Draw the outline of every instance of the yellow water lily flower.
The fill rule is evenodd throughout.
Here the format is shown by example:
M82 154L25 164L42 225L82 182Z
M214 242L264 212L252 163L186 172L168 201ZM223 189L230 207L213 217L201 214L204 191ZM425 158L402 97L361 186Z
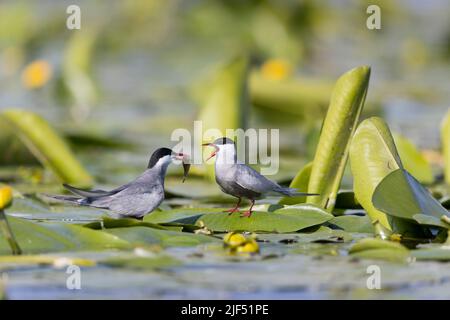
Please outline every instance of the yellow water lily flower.
M36 60L26 66L22 73L22 82L25 87L29 89L35 89L39 88L43 86L48 82L51 77L52 73L52 67L47 61L43 60Z
M224 236L224 245L229 247L233 247L234 248L244 244L246 241L247 240L245 236L240 233L232 232L230 232Z
M280 80L284 79L288 77L292 74L293 70L292 64L287 61L282 59L268 59L261 67L261 74L266 78L272 80Z
M230 232L224 236L224 245L228 250L228 254L244 254L246 255L259 253L259 246L255 239L255 235L251 235L247 237L240 233L234 232Z
M238 247L237 248L237 252L243 254L254 254L259 253L259 246L257 242L253 239L248 239L245 243L245 244Z
M2 210L8 206L12 201L12 188L8 186L2 186L4 187L0 187L0 210Z

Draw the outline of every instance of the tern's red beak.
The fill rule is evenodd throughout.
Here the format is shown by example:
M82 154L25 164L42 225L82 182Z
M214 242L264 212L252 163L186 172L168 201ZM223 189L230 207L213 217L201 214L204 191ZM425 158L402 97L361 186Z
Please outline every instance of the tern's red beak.
M211 154L205 161L206 162L215 156L216 156L216 155L219 150L219 149L215 144L209 143L205 143L201 145L204 146L210 146L215 148L215 149Z

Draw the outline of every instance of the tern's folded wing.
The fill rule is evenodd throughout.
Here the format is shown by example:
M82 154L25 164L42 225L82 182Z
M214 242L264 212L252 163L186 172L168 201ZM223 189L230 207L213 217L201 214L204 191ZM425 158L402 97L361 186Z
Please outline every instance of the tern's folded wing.
M236 183L242 187L257 193L263 194L272 191L279 186L265 177L250 167L243 164L238 164L236 172Z

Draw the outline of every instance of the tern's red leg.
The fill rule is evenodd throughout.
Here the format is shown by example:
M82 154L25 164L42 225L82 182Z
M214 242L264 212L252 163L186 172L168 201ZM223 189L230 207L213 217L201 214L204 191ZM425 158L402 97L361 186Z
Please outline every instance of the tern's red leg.
M251 200L251 205L248 211L242 212L244 213L240 216L243 217L250 217L252 214L252 209L255 203L255 200Z
M241 202L241 198L238 198L238 201L235 207L231 209L224 211L226 212L230 213L228 214L230 215L235 212L238 212L239 210L239 206Z

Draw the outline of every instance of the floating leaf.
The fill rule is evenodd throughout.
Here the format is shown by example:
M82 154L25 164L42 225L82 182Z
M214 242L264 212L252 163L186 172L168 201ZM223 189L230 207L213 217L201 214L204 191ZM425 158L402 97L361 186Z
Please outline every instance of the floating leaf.
M334 217L316 206L303 204L303 205L290 206L271 212L256 212L249 218L241 218L239 213L231 215L224 213L224 209L212 208L183 208L166 211L155 212L145 217L143 221L154 223L175 223L191 225L203 223L202 226L214 231L237 231L290 232L295 231L323 223Z
M116 248L117 249L124 249L132 247L128 242L105 232L90 229L75 225L60 223L36 223L12 217L8 217L9 222L18 242L19 242L24 253L37 253L76 250L96 250ZM0 238L0 254L7 254L9 251L6 241Z
M225 232L230 231L269 232L281 233L298 231L312 226L319 225L333 218L334 217L325 211L313 205L308 205L304 204L302 205L289 206L272 212L254 212L250 218L244 218L240 217L240 212L230 215L223 213L212 213L203 215L197 219L197 224L201 222L209 229L216 231L221 231Z
M446 246L439 246L437 247L425 248L411 251L411 255L418 260L429 261L427 260L446 261L450 261L450 247Z
M308 196L307 202L317 205L331 212L335 205L337 194L345 168L348 156L348 151L351 139L356 128L364 103L368 88L370 73L370 69L367 65L350 70L339 78L336 84L331 97L330 105L325 118L311 171L308 188L308 193L316 193L320 196Z
M359 241L349 249L349 254L356 257L365 259L384 260L395 262L406 262L410 255L409 250L405 247L399 243L385 240L369 238L366 238Z
M105 259L99 263L112 267L123 268L127 268L139 270L147 270L162 269L170 267L177 266L183 264L178 260L169 256L163 255L152 257L121 257Z
M390 173L402 167L401 161L396 149L395 144L387 124L381 118L373 117L363 121L358 127L353 138L350 149L350 160L354 183L354 189L356 198L366 211L375 227L376 232L383 238L387 238L392 231L401 233L405 230L409 230L410 226L395 218L388 218L384 212L377 209L372 202L372 197L375 189L384 178Z
M200 217L206 214L211 213L217 214L222 213L225 215L227 215L224 211L224 209L214 208L181 208L177 209L162 211L156 211L144 217L144 222L147 222L157 224L175 222L179 223L194 224L198 219Z
M102 229L107 228L105 229L116 228L133 227L140 226L153 228L158 229L166 229L165 227L152 223L141 221L131 218L118 218L118 219L107 217L103 217L101 221L97 221L86 224L83 226L93 229Z
M29 111L14 109L9 109L1 115L23 142L43 165L50 169L64 182L76 184L80 186L88 186L92 184L93 180L87 172L77 160L67 145L45 120L36 114Z
M32 255L25 255L21 256L0 256L0 269L11 268L20 265L49 265L53 266L57 268L66 267L73 264L80 266L95 266L96 262L92 260L88 259L76 258L60 256L33 255Z
M292 181L289 186L291 188L296 188L300 191L306 192L308 187L313 162L310 162L304 166L297 174ZM279 202L280 204L285 205L290 205L302 203L306 202L306 196L297 196L295 197L283 197Z
M334 218L327 223L329 223L338 227L348 232L372 233L375 231L368 216L345 215L343 216L334 217Z
M417 222L420 224L444 227L445 228L450 228L450 225L441 221L441 216L449 216L448 211L412 176L405 169L399 169L392 172L383 179L376 188L373 194L373 203L376 208L392 216Z
M398 134L393 134L394 141L396 146L403 165L405 169L409 172L419 181L426 184L431 184L434 180L432 169L429 163L424 157L417 149L411 141L404 137Z
M441 128L441 135L442 151L444 156L444 160L445 180L448 185L450 185L450 110L449 110L446 115L442 123Z
M210 236L165 230L161 230L140 226L133 226L135 227L106 229L105 231L135 245L160 245L164 247L177 246L195 246L201 244L217 241L218 240Z

